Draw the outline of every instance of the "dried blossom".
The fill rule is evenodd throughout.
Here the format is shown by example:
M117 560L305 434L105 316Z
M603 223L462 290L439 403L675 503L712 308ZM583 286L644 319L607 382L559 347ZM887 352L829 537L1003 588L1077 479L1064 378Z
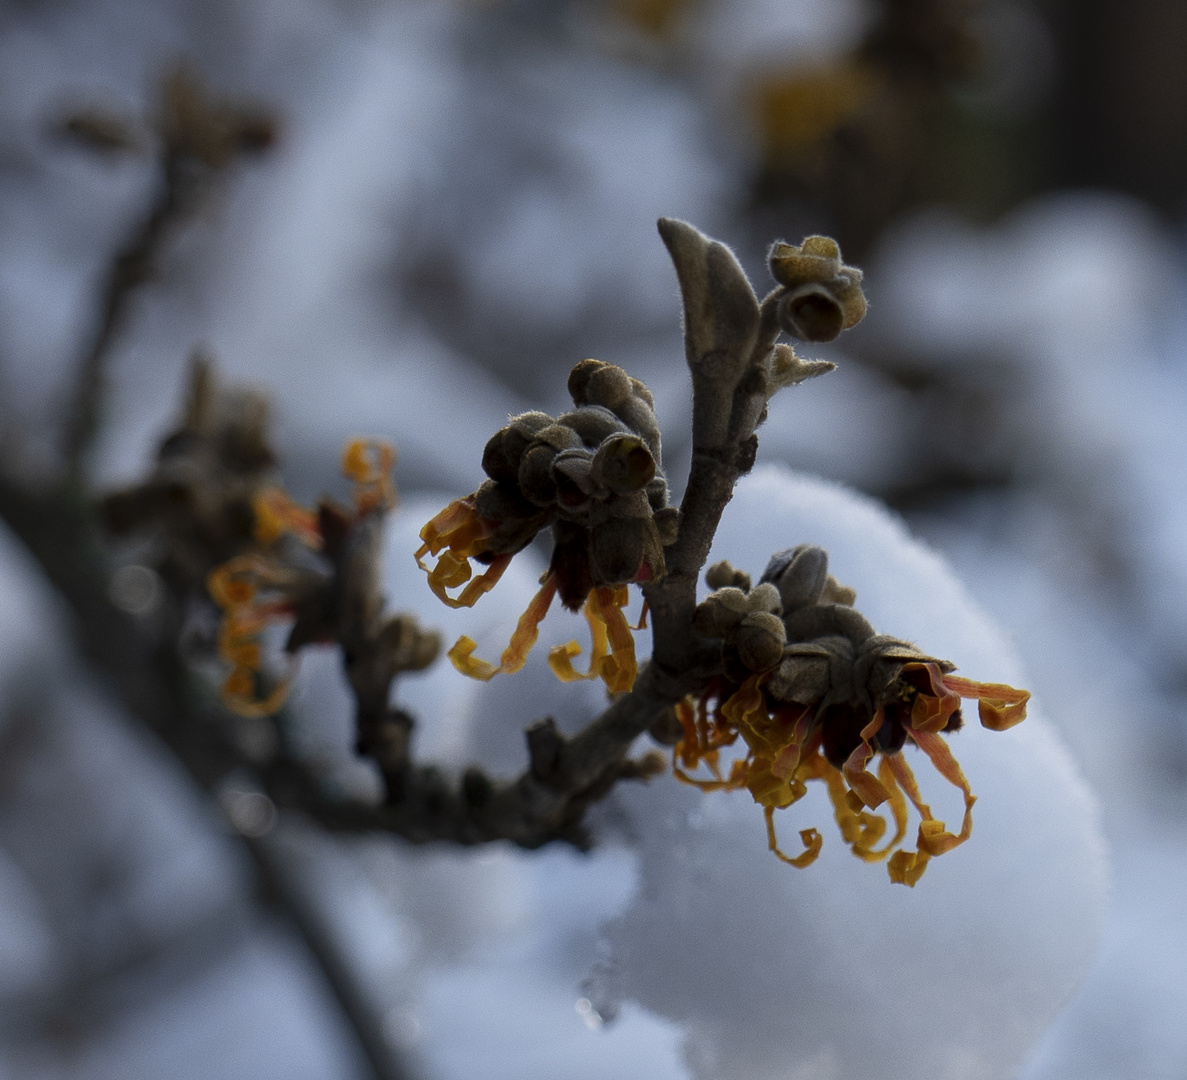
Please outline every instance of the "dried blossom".
M792 858L778 848L773 813L803 798L809 780L825 782L844 839L856 856L869 861L887 859L891 881L914 886L930 859L961 845L971 835L974 794L942 734L961 729L961 698L977 699L982 726L1000 732L1024 720L1029 693L1005 685L976 682L951 675L954 666L893 637L879 635L853 606L856 596L827 573L828 559L823 549L803 544L773 557L758 586L747 590L732 568L714 567L715 583L733 575L739 584L720 587L697 608L695 628L708 636L724 638L723 674L702 693L678 707L684 736L674 749L673 764L677 777L707 790L746 788L765 811L770 849L797 868L809 865L821 851L822 839L814 828L800 832L806 851ZM922 750L940 774L963 793L965 809L959 833L949 832L924 801L902 749L909 741ZM906 836L908 799L921 817L915 851L896 850ZM741 736L748 750L723 777L718 754ZM895 825L894 837L878 848L888 823L872 811L887 802ZM694 779L690 773L703 761L714 778ZM877 776L868 769L874 755L881 755ZM782 635L767 629L770 618L777 617ZM759 633L770 635L757 650L751 640ZM777 657L772 646L776 638L786 638Z
M420 630L413 615L386 616L380 587L380 522L397 498L390 477L395 452L386 444L356 438L343 451L342 471L355 485L350 508L324 498L315 513L295 504L280 487L270 487L255 496L257 550L237 557L214 569L207 580L208 593L223 611L218 638L218 655L233 668L221 688L225 704L240 715L270 715L283 704L292 672L274 686L266 687L260 636L269 625L292 621L284 650L290 659L306 644L336 642L343 647L349 673L361 698L386 697L388 685L397 672L424 669L436 658L440 644L437 634Z
M549 665L562 680L601 677L614 692L631 689L637 669L629 627L623 614L629 584L659 580L666 574L664 547L675 540L679 512L669 505L653 399L646 386L617 366L590 359L575 365L567 382L575 409L558 417L532 411L513 418L486 443L482 465L489 479L475 492L450 504L424 527L416 557L436 595L451 607L471 606L498 581L513 556L550 525L555 543L549 569L497 666L473 657L475 642L463 636L448 655L461 672L482 680L521 669L538 635L538 627L556 594L570 611L584 610L594 639L589 671L580 675L571 664L580 651L575 642L552 649ZM472 577L471 558L489 567L479 578ZM438 559L431 569L422 561L429 553ZM459 587L463 591L451 597L447 590Z

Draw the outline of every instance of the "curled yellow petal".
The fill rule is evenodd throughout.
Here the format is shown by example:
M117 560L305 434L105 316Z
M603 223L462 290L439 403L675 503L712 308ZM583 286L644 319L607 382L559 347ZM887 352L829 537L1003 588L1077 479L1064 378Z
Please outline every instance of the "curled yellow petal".
M986 728L996 731L1007 730L1026 719L1026 707L1031 695L1028 691L1014 688L1006 684L976 682L947 674L942 679L947 688L962 698L977 699L980 722Z
M261 718L270 716L279 711L287 697L291 684L291 679L286 679L281 682L263 699L254 698L255 680L252 673L244 670L237 670L224 682L222 690L222 700L227 707L238 715L248 718Z
M894 773L890 766L888 757L884 755L879 763L879 776L888 793L888 800L895 824L895 834L879 854L884 856L897 847L905 837L908 821L907 802L900 788L898 787Z
M946 831L942 822L925 821L921 823L918 842L919 849L933 856L941 855L965 842L971 834L972 822L971 811L976 799L964 774L943 737L930 732L909 732L910 736L927 755L936 769L947 780L963 792L965 807L961 830L958 835Z
M509 564L511 556L503 554L492 559L485 573L473 580L469 559L486 551L490 525L478 515L473 496L453 501L425 525L419 533L423 544L414 554L418 566L427 572L430 588L443 603L453 608L470 607L496 584ZM423 560L428 553L439 557L437 564L430 569ZM449 596L447 590L468 583L465 588L456 598Z
M764 810L766 823L769 849L781 860L797 868L804 868L812 864L817 858L822 848L823 840L818 831L813 828L801 830L800 836L806 850L798 857L790 857L779 848L773 820L773 809L769 807Z
M792 776L799 765L804 743L810 730L810 718L806 707L804 713L793 722L788 741L778 753L771 767L772 774L781 779L786 779Z
M910 852L906 851L898 851L890 858L887 867L891 882L905 885L913 888L923 875L931 856L923 851Z
M633 686L637 671L633 636L622 610L629 598L626 586L594 588L586 599L584 611L591 633L591 649L588 672L580 673L574 668L573 661L582 651L575 640L550 650L549 666L561 681L568 682L601 677L611 692L629 691Z
M603 587L594 588L593 593L598 614L605 626L610 646L610 656L602 661L601 674L610 692L626 692L632 689L637 673L634 639L622 608L626 607L629 597L627 586L623 585L611 588Z
M463 674L487 682L497 674L518 672L525 665L527 657L538 638L539 624L547 613L556 592L556 577L550 573L518 621L517 626L497 666L472 655L477 644L467 636L462 636L446 654L455 668Z
M873 809L889 798L889 792L879 779L867 771L866 766L873 754L873 750L870 741L882 726L884 719L883 709L879 708L861 732L861 741L842 766L842 772L851 789L866 807Z

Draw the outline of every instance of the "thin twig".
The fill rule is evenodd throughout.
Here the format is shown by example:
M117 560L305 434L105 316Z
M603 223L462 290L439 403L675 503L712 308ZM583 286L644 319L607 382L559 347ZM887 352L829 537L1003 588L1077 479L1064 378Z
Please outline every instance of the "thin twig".
M166 149L162 151L159 164L158 192L147 214L138 221L108 268L96 325L91 340L79 363L74 381L73 398L68 412L63 444L67 476L74 480L80 479L88 452L97 432L110 352L117 335L122 328L130 301L137 288L150 279L155 271L161 250L174 225L190 211L197 200L202 184L187 163Z

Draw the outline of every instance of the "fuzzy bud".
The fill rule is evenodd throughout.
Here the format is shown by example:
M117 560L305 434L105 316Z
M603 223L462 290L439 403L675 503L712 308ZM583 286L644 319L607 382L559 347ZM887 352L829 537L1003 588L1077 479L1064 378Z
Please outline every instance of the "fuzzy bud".
M803 607L814 605L820 601L827 580L828 556L824 549L813 545L802 544L773 555L759 581L774 584L778 588L784 613L789 613Z
M611 585L631 582L637 575L648 547L646 533L653 527L647 519L611 519L592 531L590 537L590 558L595 580L600 584Z
M556 486L552 473L552 464L556 456L556 450L544 444L535 444L523 456L518 473L518 486L525 497L537 506L544 507L551 506L556 498Z
M517 482L519 466L525 453L540 431L554 423L551 417L541 412L529 412L513 418L508 424L493 435L486 445L482 460L482 467L489 477L499 483L513 484Z
M706 573L705 580L710 589L718 590L730 587L736 588L748 593L752 585L750 575L733 567L728 561L723 560L712 565Z
M648 447L639 437L632 435L614 435L603 442L592 461L592 473L594 481L618 495L626 495L641 490L649 484L656 474L656 463Z
M788 291L778 304L779 325L787 332L803 340L820 342L833 340L842 330L852 328L866 313L866 301L861 287L862 275L861 270L842 264L838 245L828 237L809 236L799 247L781 242L773 245L768 259L772 277Z
M756 672L767 671L777 666L782 658L786 639L782 621L776 614L765 612L754 612L747 614L730 636L730 640L737 650L739 658L748 669Z

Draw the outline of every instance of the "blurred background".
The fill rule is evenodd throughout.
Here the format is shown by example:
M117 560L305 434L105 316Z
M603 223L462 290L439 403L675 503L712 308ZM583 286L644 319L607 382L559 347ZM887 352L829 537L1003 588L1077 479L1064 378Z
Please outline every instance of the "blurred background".
M147 142L166 72L185 60L213 94L248 103L274 118L274 145L219 174L213 190L172 238L116 338L95 473L103 489L136 480L179 407L189 351L204 342L227 373L272 394L285 482L301 498L334 488L342 440L361 432L391 439L401 452L396 481L408 502L472 490L484 441L514 410L563 408L566 371L585 355L622 364L654 389L674 489L687 469L689 406L674 279L653 222L680 216L730 243L757 283L770 240L828 232L866 273L869 317L837 345L809 352L838 362L838 372L773 404L759 455L878 496L953 563L978 601L1015 637L1033 683L1100 799L1113 852L1114 898L1099 958L1086 984L1029 1063L1026 1078L1187 1077L1187 929L1180 915L1187 883L1187 330L1187 5L1172 0L243 0L0 0L0 420L24 428L36 459L56 446L72 374L94 325L105 270L150 203L159 177ZM0 1077L353 1077L367 1074L319 973L290 930L270 913L227 829L161 748L131 727L67 650L60 605L18 543L0 533ZM462 856L295 835L284 841L313 903L334 912L342 950L372 987L387 1037L429 1076L473 1075L463 1058L425 1048L424 1020L400 995L407 956L452 950L439 897L467 886ZM329 662L308 664L296 705L341 722L309 722L309 745L350 773L344 704ZM81 136L66 120L86 110L99 119ZM393 887L413 860L419 887Z

